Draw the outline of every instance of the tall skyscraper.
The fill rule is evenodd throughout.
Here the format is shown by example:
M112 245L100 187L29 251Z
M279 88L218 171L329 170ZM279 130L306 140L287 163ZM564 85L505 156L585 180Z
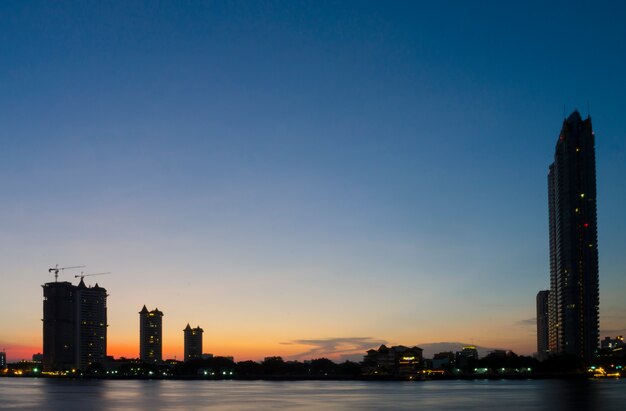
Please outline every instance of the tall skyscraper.
M590 118L583 120L576 110L564 122L556 146L554 161L549 168L548 180L550 259L549 332L549 351L556 353L567 353L577 355L589 362L593 359L598 346L599 336L599 291L597 237L595 151L595 139Z
M78 335L77 356L78 369L85 369L92 363L97 362L101 362L106 359L107 345L107 321L106 290L102 288L96 283L94 287L86 287L82 277L79 284L76 288L77 312L77 329Z
M202 358L203 328L202 330L199 326L192 329L188 323L184 331L184 360L186 361L191 359L195 359Z
M43 367L45 371L80 369L86 369L91 363L100 362L106 358L107 337L106 290L98 286L87 288L82 279L77 287L68 282L51 282L43 285L44 302L43 307Z
M538 292L536 299L537 312L537 316L536 320L537 324L537 355L539 360L542 361L548 358L549 350L549 318L549 290L544 290Z
M151 311L148 311L145 304L140 312L140 360L147 363L154 363L162 361L162 321L163 313L157 308Z
M69 281L47 283L42 286L44 298L43 307L43 367L44 371L66 370L76 368L76 344L75 287Z
M0 370L3 370L7 368L6 355L5 351L4 350L0 352Z

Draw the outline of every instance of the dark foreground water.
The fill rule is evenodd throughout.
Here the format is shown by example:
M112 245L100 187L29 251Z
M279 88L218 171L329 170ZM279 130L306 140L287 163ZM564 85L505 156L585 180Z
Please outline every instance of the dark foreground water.
M551 410L626 410L626 380L561 381L557 380L495 381L437 381L415 382L301 381L279 382L253 381L153 381L131 380L125 381L103 380L76 381L60 379L0 378L0 409L48 410L246 410L288 409L293 410Z

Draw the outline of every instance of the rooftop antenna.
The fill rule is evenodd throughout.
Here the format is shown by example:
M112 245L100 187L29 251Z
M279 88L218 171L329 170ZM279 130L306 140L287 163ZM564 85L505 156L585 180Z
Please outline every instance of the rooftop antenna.
M590 118L590 103L588 99L587 101L587 110L588 118Z
M55 278L55 282L58 282L58 277L59 271L62 271L68 269L84 268L87 267L83 265L79 266L63 267L58 267L58 264L56 264L55 267L51 268L49 268L49 272L54 272Z

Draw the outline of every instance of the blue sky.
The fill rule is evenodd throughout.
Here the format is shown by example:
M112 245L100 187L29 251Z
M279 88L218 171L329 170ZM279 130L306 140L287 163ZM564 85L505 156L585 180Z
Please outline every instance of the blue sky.
M182 355L182 329L188 322L204 326L205 346L219 354L248 358L309 352L299 341L369 338L407 345L440 341L462 341L532 353L535 328L525 325L534 316L536 291L548 287L547 212L546 176L565 111L591 112L596 134L602 331L625 333L624 281L626 226L626 153L623 111L626 92L625 7L617 2L526 2L513 5L500 2L82 2L7 2L0 4L0 191L0 253L3 289L12 291L0 300L0 342L10 352L39 350L41 338L41 284L49 280L48 266L86 264L90 272L112 271L110 276L97 278L109 291L110 352L137 355L137 312L145 304L165 311L165 355Z

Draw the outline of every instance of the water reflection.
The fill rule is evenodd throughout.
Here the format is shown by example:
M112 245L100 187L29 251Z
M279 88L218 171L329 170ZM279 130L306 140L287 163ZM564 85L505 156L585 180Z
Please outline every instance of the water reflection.
M626 399L626 380L561 381L557 380L491 381L370 382L348 381L341 382L317 381L283 382L248 381L171 381L115 380L71 380L12 378L0 378L0 409L22 409L71 410L75 409L106 410L132 410L208 409L221 411L271 409L314 410L405 410L424 409L447 410L498 410L502 409L521 410L619 410Z
M552 408L556 411L575 410L585 411L619 409L617 408L626 399L621 391L626 388L623 381L615 380L581 380L579 381L550 381L545 384L550 389L544 389L544 402L547 404L552 404ZM623 406L618 408L623 410Z

